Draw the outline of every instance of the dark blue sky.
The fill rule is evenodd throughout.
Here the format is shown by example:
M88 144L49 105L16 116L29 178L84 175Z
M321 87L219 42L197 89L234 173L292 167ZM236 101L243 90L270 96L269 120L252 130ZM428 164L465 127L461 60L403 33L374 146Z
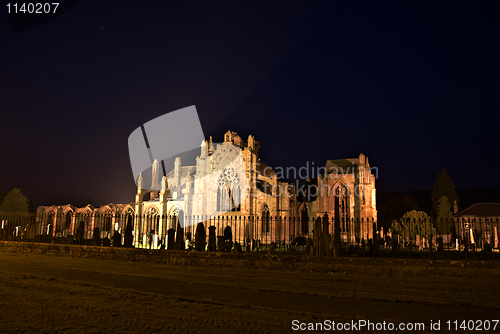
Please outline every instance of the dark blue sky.
M262 160L272 166L304 166L308 160L323 166L327 159L352 158L363 152L379 170L378 191L429 190L442 167L446 168L458 188L499 188L500 182L495 176L500 160L498 145L500 30L500 4L495 1L365 2L315 1L213 5L209 2L172 4L166 1L117 2L84 1L59 18L28 30L12 33L5 11L0 11L0 82L1 140L0 184L5 191L18 186L36 205L74 203L80 206L89 195L95 204L133 202L135 191L127 145L128 135L140 125L162 114L196 104L205 135L222 142L224 132L231 129L245 138L252 133L260 143Z

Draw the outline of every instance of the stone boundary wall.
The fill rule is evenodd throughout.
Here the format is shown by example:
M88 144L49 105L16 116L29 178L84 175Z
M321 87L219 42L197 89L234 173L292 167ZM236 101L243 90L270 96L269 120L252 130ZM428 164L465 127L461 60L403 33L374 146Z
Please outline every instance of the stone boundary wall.
M4 241L0 241L0 252L9 252L29 254L42 254L75 258L90 258L102 260L136 261L180 265L251 268L266 270L285 270L305 272L321 272L331 274L338 274L391 275L432 275L436 270L441 271L446 268L452 269L450 273L459 270L463 275L466 271L473 270L478 273L484 270L500 270L500 261L462 261L415 259L363 258L343 258L303 256L285 254L273 255L233 253L138 249L132 248L85 246Z

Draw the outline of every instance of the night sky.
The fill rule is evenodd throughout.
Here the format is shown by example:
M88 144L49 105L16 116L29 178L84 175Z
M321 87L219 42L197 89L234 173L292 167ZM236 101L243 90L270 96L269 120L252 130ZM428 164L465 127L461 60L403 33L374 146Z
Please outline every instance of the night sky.
M95 205L134 202L135 188L128 153L128 135L143 123L171 111L195 105L205 134L220 142L227 130L237 131L245 140L250 133L261 143L260 158L270 166L304 166L308 161L324 167L327 159L356 158L362 151L379 171L376 186L379 192L431 189L436 176L445 167L458 188L499 188L497 168L500 164L498 125L500 78L500 1L363 2L317 1L242 4L236 0L220 6L208 1L193 3L162 1L117 1L114 7L107 1L82 1L56 20L13 34L5 10L0 10L0 109L1 113L0 166L0 184L5 192L18 186L35 205L68 204L83 205L90 195Z

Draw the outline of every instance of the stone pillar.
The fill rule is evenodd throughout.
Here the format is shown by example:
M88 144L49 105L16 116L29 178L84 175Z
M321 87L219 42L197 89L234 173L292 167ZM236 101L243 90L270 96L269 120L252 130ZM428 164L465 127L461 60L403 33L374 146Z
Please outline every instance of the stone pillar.
M74 237L75 233L77 227L75 226L77 222L76 217L76 212L73 212L71 222L72 226L71 229L71 233Z
M497 248L499 247L499 243L498 232L497 226L495 226L494 229L494 247Z
M63 217L63 213L62 208L58 207L55 213L53 224L52 236L55 237L58 229L60 225L61 227ZM62 231L61 229L61 233L62 235Z
M96 219L96 214L94 211L91 216L90 228L89 230L92 234L92 235L89 236L89 239L93 238L93 231L94 231Z
M208 228L209 232L208 251L216 251L216 241L217 243L216 235L216 231L215 233L216 228L215 226L211 226Z
M142 218L141 215L137 214L134 216L135 220L133 231L133 245L137 247L139 244L140 233L141 235L140 227L142 222Z
M180 177L181 161L180 157L176 157L174 163L174 186L179 186L180 184ZM179 192L178 195L179 196L180 196Z
M335 215L334 224L334 257L340 257L341 253L340 226L340 216L339 218L337 214Z
M110 236L114 235L115 229L116 216L116 212L113 212L112 214L111 227L110 232Z

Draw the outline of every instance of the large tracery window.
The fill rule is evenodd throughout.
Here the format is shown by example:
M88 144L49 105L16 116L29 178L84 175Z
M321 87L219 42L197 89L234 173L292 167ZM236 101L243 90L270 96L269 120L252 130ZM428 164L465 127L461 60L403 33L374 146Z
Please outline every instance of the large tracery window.
M350 220L349 213L349 198L347 189L343 186L338 186L335 191L335 219L339 219L340 223L341 231L344 232L349 232L349 224Z
M240 180L238 175L232 167L224 169L224 171L221 175L218 181L217 198L217 211L241 211L241 204L240 206L241 199L241 195Z

